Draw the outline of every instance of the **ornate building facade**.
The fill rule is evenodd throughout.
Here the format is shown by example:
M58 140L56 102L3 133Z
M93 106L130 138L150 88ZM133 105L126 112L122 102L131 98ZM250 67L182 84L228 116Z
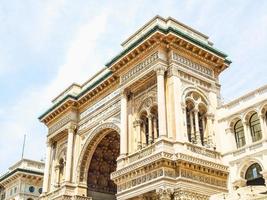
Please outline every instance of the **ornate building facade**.
M228 191L229 185L239 186L246 178L244 172L252 161L248 161L245 166L240 163L243 151L249 151L251 147L257 150L260 145L265 146L263 140L266 129L266 118L260 118L261 125L265 124L260 137L258 133L258 120L254 117L250 123L255 123L255 130L252 134L254 139L244 145L244 138L235 123L239 120L238 116L247 111L242 108L234 108L240 104L233 103L222 105L220 94L219 76L231 63L226 54L216 49L205 35L171 18L166 19L156 16L123 43L123 51L106 64L106 67L88 81L82 85L73 84L53 100L53 106L39 118L48 127L46 160L42 199L56 199L131 200L148 199L173 200L208 199L211 195ZM266 117L266 106L257 102L257 109ZM242 175L232 175L228 173L237 173L238 167L243 168ZM247 119L254 116L251 109L251 113L245 115ZM265 91L262 101L267 100ZM259 163L261 169L265 169L264 165ZM237 148L234 143L235 139L238 143ZM250 131L243 131L248 135Z
M22 159L14 165L10 167L8 172L0 176L0 200L37 200L42 192L43 175L44 167L44 162L35 161L27 159Z

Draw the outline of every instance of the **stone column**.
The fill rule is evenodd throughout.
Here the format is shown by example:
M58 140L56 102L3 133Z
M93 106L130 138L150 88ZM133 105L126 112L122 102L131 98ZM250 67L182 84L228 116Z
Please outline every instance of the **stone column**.
M157 127L157 120L155 116L154 115L153 122L153 128L154 136L154 140L158 138Z
M45 168L44 173L43 188L43 193L47 193L49 188L48 189L49 183L50 172L51 157L52 145L50 141L47 142L46 155Z
M160 66L155 69L157 74L157 91L158 109L159 127L159 135L160 137L165 136L166 138L167 134L166 117L166 112L165 93L165 87L164 74L166 69L164 66Z
M134 123L136 136L137 140L137 150L140 150L142 148L141 133L141 120L136 120Z
M195 132L196 136L196 142L197 144L201 144L201 140L199 128L199 120L198 113L198 109L194 109L195 122L196 134Z
M243 120L242 122L244 127L244 132L246 144L247 145L252 143L252 138L250 130L249 123L247 120Z
M265 115L261 113L260 115L259 113L259 117L262 133L262 138L267 138L267 129Z
M158 195L158 200L170 200L173 198L171 198L173 193L173 189L172 188L168 188L162 187L164 188L160 188L156 189L157 197Z
M203 131L203 137L205 146L206 145L208 140L208 137L206 128L205 115L202 115L201 119Z
M121 94L121 127L120 144L120 157L123 158L127 155L127 142L128 144L127 137L128 128L127 117L127 96L126 91L122 91Z
M72 167L73 159L73 153L74 147L73 149L74 134L75 126L71 125L68 129L68 133L67 150L66 162L65 181L67 182L71 182Z
M194 127L194 123L193 116L194 118L193 113L192 111L189 112L190 118L190 125L191 131L190 129L191 138L191 142L194 143L196 142L195 134Z
M150 113L148 116L148 120L149 134L149 144L152 144L153 142L153 134L152 136L153 128L152 126L153 122L152 124L153 117Z

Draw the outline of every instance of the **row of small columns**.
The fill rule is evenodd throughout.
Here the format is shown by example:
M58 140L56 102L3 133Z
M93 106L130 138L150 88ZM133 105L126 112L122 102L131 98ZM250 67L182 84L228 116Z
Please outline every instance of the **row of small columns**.
M166 114L165 93L164 75L166 70L166 67L162 65L155 67L155 71L157 76L157 91L158 111L159 131L159 136L162 137L167 136ZM127 99L127 93L124 89L121 94L121 122L120 151L120 158L124 159L128 152L128 148L127 144L128 140L128 130ZM153 126L148 126L151 127Z
M199 110L195 108L190 111L189 110L190 125L191 131L190 129L191 137L191 141L192 141L198 144L201 144L201 138L199 124L199 114L198 116ZM207 134L212 130L205 131L205 130L207 127L211 128L212 120L212 115L208 114L206 114L202 116L201 121L203 129L203 132L204 144L207 144L211 142L211 138L212 136ZM195 118L195 130L194 127L194 119L192 118ZM207 125L205 121L205 120L205 116L207 119Z
M143 147L147 145L142 141L144 139L142 139L145 134L145 126L141 126L145 123L143 120L139 119L137 121L136 119L134 123L135 133L137 137L137 149L139 150ZM155 115L149 114L148 117L148 128L149 144L152 144L154 140L158 138L157 123L157 119ZM143 131L142 129L143 127ZM154 136L153 134L154 132Z
M68 128L68 132L67 149L66 163L65 174L65 181L67 182L71 182L71 176L73 161L73 150L74 136L74 132L76 127L74 125L70 125ZM43 193L47 193L49 188L50 166L51 166L52 160L51 154L52 150L53 142L49 140L47 143L46 155L45 168L44 174L43 189Z

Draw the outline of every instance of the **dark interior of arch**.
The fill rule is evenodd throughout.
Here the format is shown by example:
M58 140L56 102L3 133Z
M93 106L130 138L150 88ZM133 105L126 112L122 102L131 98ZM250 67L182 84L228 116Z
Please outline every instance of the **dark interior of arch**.
M97 146L91 160L90 166L89 167L87 183L88 189L88 196L93 196L93 199L115 199L115 195L117 191L116 185L110 178L110 174L116 170L116 161L120 151L120 142L119 135L116 131L112 131L105 136L100 142Z
M245 177L247 181L247 186L260 185L265 185L265 181L261 173L260 173L262 170L261 166L257 163L255 163L250 166L249 167L246 172Z

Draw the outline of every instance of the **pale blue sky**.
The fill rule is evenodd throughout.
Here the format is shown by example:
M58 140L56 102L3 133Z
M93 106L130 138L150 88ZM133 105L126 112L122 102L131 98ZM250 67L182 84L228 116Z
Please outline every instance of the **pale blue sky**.
M261 0L237 0L233 1L227 0L183 0L146 1L138 0L133 1L69 0L0 0L0 7L0 112L0 173L4 172L12 164L20 159L23 135L27 134L25 157L33 159L40 159L44 157L45 147L46 128L36 118L48 108L53 97L73 82L82 83L100 69L114 56L122 49L119 44L154 16L158 14L164 17L171 16L209 36L215 47L228 54L233 63L221 76L222 92L225 102L230 100L267 83L266 79L267 65L267 1Z

